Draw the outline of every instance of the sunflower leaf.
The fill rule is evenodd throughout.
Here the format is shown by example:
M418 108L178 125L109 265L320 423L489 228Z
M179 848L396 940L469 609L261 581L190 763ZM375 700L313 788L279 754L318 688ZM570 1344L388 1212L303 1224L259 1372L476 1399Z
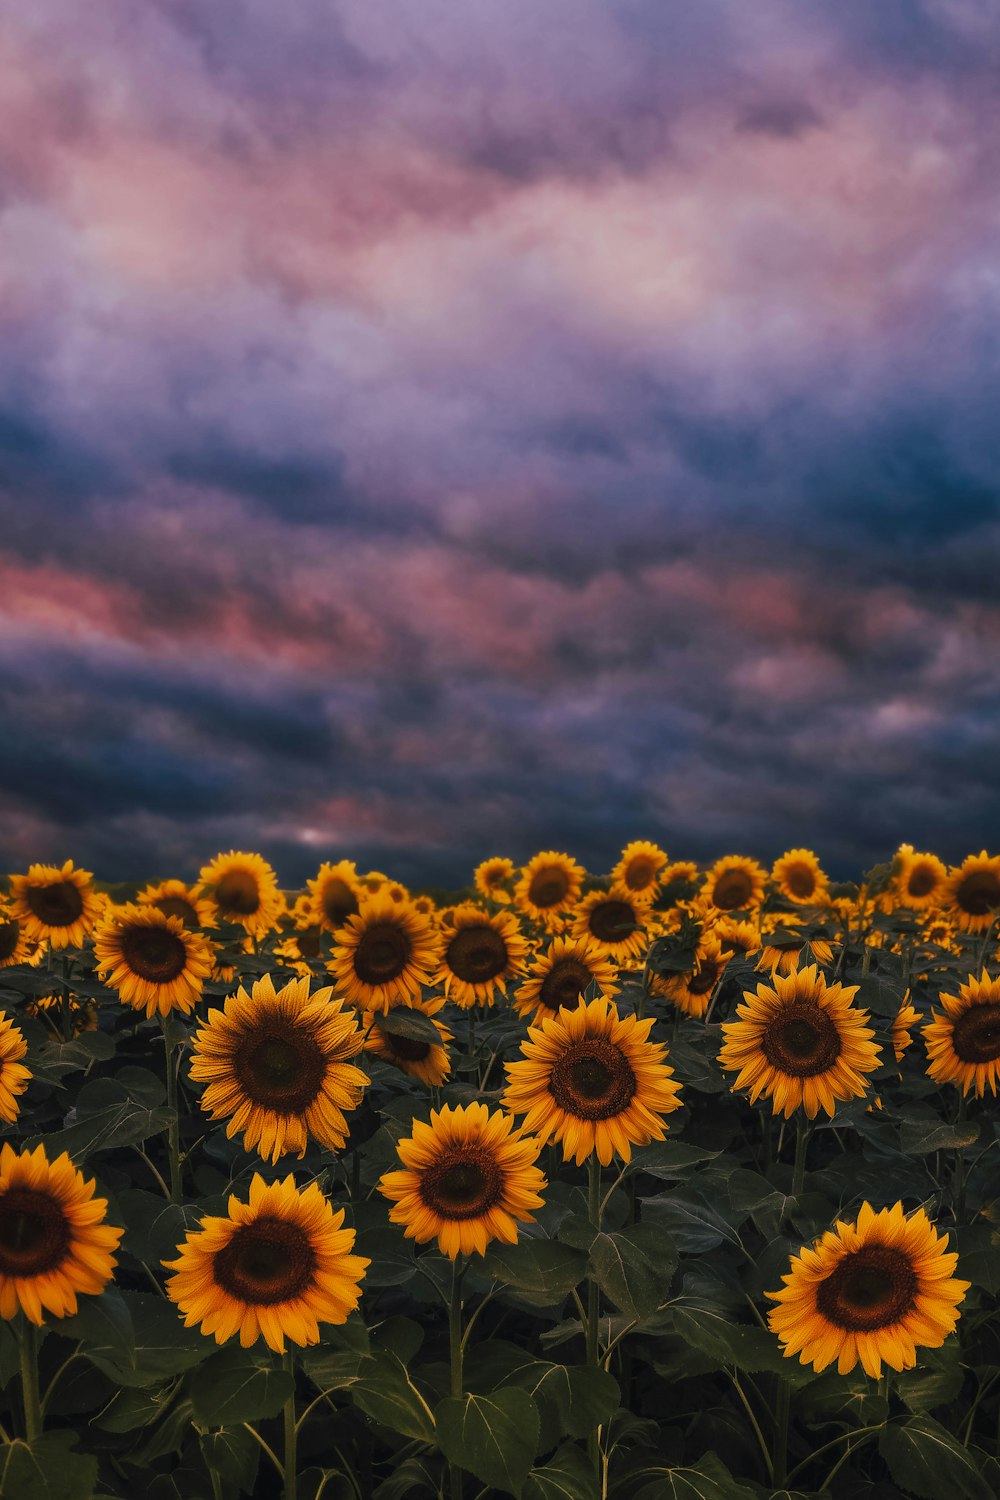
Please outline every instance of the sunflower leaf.
M904 1154L925 1155L936 1150L952 1148L963 1148L976 1143L980 1134L980 1124L976 1121L968 1121L954 1124L947 1122L937 1122L921 1119L908 1118L903 1121L900 1130L900 1145Z
M376 1349L361 1361L358 1378L350 1391L355 1404L373 1420L407 1437L425 1442L433 1442L435 1429L434 1416L422 1394L410 1377L407 1367L397 1355L387 1350Z
M513 1387L487 1395L468 1394L460 1398L446 1398L438 1403L435 1412L439 1445L449 1461L470 1472L483 1482L519 1499L538 1447L540 1424L538 1409L525 1391Z
M190 1394L194 1418L198 1425L215 1428L276 1416L294 1389L293 1377L268 1355L233 1347L214 1354L195 1371L190 1381Z
M18 1440L0 1445L0 1500L89 1500L93 1495L98 1469L97 1458L74 1451L75 1433L64 1431L43 1433L31 1443Z
M554 1240L526 1238L511 1246L494 1243L485 1257L484 1269L486 1274L510 1287L520 1296L538 1306L552 1307L558 1305L585 1277L587 1270L587 1256L580 1250Z
M389 1011L378 1015L375 1022L379 1030L407 1039L440 1045L440 1034L432 1018L419 1009L402 1006L397 1006Z
M573 1443L567 1443L560 1447L544 1466L531 1470L526 1481L521 1500L599 1500L599 1489L593 1467L581 1449Z
M879 1440L879 1450L895 1482L923 1500L937 1500L945 1494L952 1500L995 1500L991 1487L982 1476L972 1455L947 1429L924 1413L886 1427Z

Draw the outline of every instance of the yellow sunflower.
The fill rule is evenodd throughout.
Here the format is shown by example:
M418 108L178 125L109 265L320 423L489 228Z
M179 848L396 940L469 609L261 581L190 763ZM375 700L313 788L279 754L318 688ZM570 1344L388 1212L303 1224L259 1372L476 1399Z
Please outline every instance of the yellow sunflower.
M1000 910L1000 856L989 857L984 849L979 855L969 855L959 867L952 870L941 892L940 905L962 931L977 933L989 928Z
M694 861L675 861L665 866L660 875L657 905L662 908L668 908L694 894L699 878L699 867Z
M896 1062L901 1061L912 1040L910 1029L921 1019L919 1013L910 1002L910 992L908 988L891 1024L890 1033Z
M24 1093L32 1076L29 1069L21 1065L21 1061L26 1055L27 1047L21 1030L0 1010L0 1120L10 1123L15 1122L20 1110L18 1096Z
M171 1273L165 1288L189 1327L197 1326L220 1345L238 1334L244 1349L263 1339L274 1352L284 1354L287 1340L302 1347L319 1343L319 1323L343 1324L360 1303L360 1283L371 1261L352 1252L355 1241L355 1229L344 1228L344 1209L334 1212L316 1182L299 1191L292 1176L269 1185L256 1173L250 1185L249 1204L230 1195L227 1215L202 1218L199 1229L188 1234L176 1260L162 1262Z
M226 1136L242 1135L245 1147L274 1162L284 1153L304 1155L310 1135L330 1150L341 1150L349 1130L344 1111L356 1109L369 1077L348 1061L362 1050L363 1034L355 1014L332 999L332 988L319 989L310 998L308 978L292 980L276 993L269 974L254 983L251 995L241 988L226 1000L223 1010L213 1009L195 1035L190 1074L193 1081L207 1084L200 1105L214 1119L227 1119Z
M977 1097L983 1097L988 1087L995 1096L1000 1072L1000 979L992 979L984 968L980 979L970 975L957 996L940 993L944 1014L933 1013L933 1019L923 1027L923 1036L929 1060L927 1073L939 1083L954 1082L961 1085L964 1095L974 1090Z
M76 1315L78 1294L100 1294L114 1273L114 1253L125 1230L105 1224L107 1200L94 1197L95 1180L86 1181L65 1152L50 1163L43 1145L19 1154L7 1143L0 1150L0 1317L9 1320L20 1311L34 1324L42 1325L45 1310L57 1317Z
M482 862L474 871L474 885L481 895L502 904L508 904L511 899L510 888L516 873L516 867L510 859L499 857L492 857Z
M659 846L650 842L638 840L631 842L626 846L611 873L612 884L622 885L633 899L651 903L660 888L662 874L667 864L668 856Z
M637 897L623 885L613 884L608 891L597 890L584 897L573 910L570 931L574 937L591 940L602 954L622 965L643 953L648 943L647 918L646 909Z
M797 904L816 905L823 903L828 896L829 884L816 856L812 851L799 848L787 852L776 861L771 871L771 880L784 898Z
M446 996L463 1008L479 1005L492 1005L497 997L504 994L507 982L520 972L528 948L514 914L505 911L492 916L472 903L455 908L452 925L442 936L441 965L432 982L442 985Z
M733 954L748 956L758 952L762 945L762 937L759 925L755 920L744 919L740 920L729 917L719 917L712 928L722 947L731 950Z
M668 999L676 1006L687 1014L697 1018L704 1016L716 986L733 954L731 950L724 950L716 931L709 930L702 933L696 950L694 968L689 972L652 976L651 988L654 993Z
M912 909L927 909L936 906L942 895L948 878L948 872L943 862L931 853L917 853L908 845L902 845L894 863L894 888L900 904Z
M200 879L219 919L234 926L242 926L250 936L258 940L275 926L284 904L274 869L258 853L230 851L219 855L201 870Z
M204 895L200 885L189 885L178 879L170 879L148 885L136 896L136 903L141 906L153 906L167 916L177 917L188 930L214 927L216 923L213 905Z
M432 897L426 894L420 894L412 897L412 904L414 909L419 914L429 918L433 918L436 912L436 906Z
M534 1164L540 1148L539 1140L523 1135L512 1117L498 1110L491 1113L483 1103L431 1111L429 1123L414 1119L412 1136L397 1141L397 1150L404 1169L383 1174L378 1188L391 1203L390 1220L405 1227L405 1237L423 1243L436 1238L441 1252L453 1260L460 1254L484 1253L494 1238L513 1245L518 1239L518 1222L534 1222L534 1210L542 1206L543 1174Z
M528 1019L539 1021L546 1015L555 1015L563 1007L576 1007L591 984L598 984L601 997L611 999L618 991L614 968L591 940L556 937L534 963L525 980L515 992L514 1003L517 1012Z
M74 867L72 860L67 860L62 867L40 864L31 865L26 875L12 875L10 883L10 914L21 922L25 938L39 942L46 942L54 949L81 946L101 911L102 900L93 889L91 872Z
M784 1289L765 1294L779 1305L769 1312L769 1325L781 1342L784 1354L821 1371L836 1360L839 1375L847 1375L859 1361L870 1378L881 1378L883 1363L898 1372L915 1367L917 1347L939 1348L956 1327L959 1307L971 1283L953 1278L959 1256L947 1250L947 1236L938 1233L921 1208L907 1218L900 1203L877 1213L866 1201L855 1223L837 1221L834 1228L790 1260L790 1274L783 1276Z
M380 893L388 882L388 876L378 871L371 871L359 877L360 882L368 896Z
M703 892L717 909L724 912L747 909L759 906L763 900L766 871L756 861L737 855L730 855L717 860L706 876Z
M302 977L312 977L312 963L321 957L323 928L319 923L313 921L313 908L309 897L299 896L291 911L285 913L280 922L282 931L286 934L274 947L274 952Z
M580 895L584 871L578 863L566 854L548 851L534 856L524 868L515 888L515 900L520 909L532 920L548 925L558 922L561 915L575 904Z
M521 1045L523 1059L506 1065L508 1084L502 1101L513 1114L525 1114L523 1129L561 1142L564 1156L580 1164L595 1152L602 1165L607 1165L616 1151L627 1163L632 1147L663 1138L667 1127L663 1117L679 1107L679 1086L665 1060L666 1046L648 1041L653 1019L639 1021L633 1016L621 1017L612 1002L598 999L573 1009L564 1008L529 1029L528 1040Z
M751 1104L761 1095L772 1100L773 1112L789 1117L801 1106L811 1120L822 1107L832 1118L837 1102L866 1094L867 1076L879 1067L879 1049L873 1041L868 1014L851 1003L859 987L827 982L814 964L785 976L774 974L771 987L759 984L756 993L744 992L747 1004L736 1007L739 1020L722 1024L724 1042L718 1057L723 1069L738 1073L733 1089L748 1089Z
M397 903L383 893L366 900L358 914L351 917L335 935L336 948L327 966L347 1000L363 1009L383 1012L398 1004L411 1004L419 996L422 986L430 983L440 958L440 938L429 920L415 911L409 903Z
M166 916L155 906L128 905L118 908L95 930L94 949L98 974L117 992L121 1001L145 1012L147 1017L166 1016L174 1009L188 1015L201 995L204 983L214 967L214 945L203 935L186 930L178 917Z
M0 907L0 969L24 964L29 961L33 946L21 922L4 907Z
M451 1067L448 1048L454 1036L451 1030L434 1018L445 1003L444 997L435 997L419 1001L414 1007L433 1019L439 1038L437 1043L402 1036L382 1029L377 1016L371 1012L365 1012L362 1017L362 1027L365 1033L365 1050L409 1076L415 1077L429 1087L441 1087L447 1079Z
M762 924L762 946L756 965L758 971L787 975L798 967L808 944L811 959L822 966L832 962L832 948L829 942L817 934L810 937L798 919L787 914L772 914L764 917Z
M61 992L37 997L25 1004L25 1014L41 1021L61 1040L63 1028L63 997ZM76 1036L86 1031L96 1030L98 1017L97 1007L93 1001L85 1000L75 994L71 994L71 1013L72 1035Z
M344 859L335 864L330 862L322 864L316 876L307 882L307 901L312 921L331 933L342 926L346 919L358 912L362 901L368 894L357 874L355 862Z

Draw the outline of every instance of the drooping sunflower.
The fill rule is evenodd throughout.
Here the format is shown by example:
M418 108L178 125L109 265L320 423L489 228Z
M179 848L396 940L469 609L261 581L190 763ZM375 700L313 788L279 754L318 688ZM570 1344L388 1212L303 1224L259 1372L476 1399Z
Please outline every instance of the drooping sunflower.
M410 903L396 903L382 893L364 902L359 913L347 919L345 926L335 933L335 951L327 966L347 1001L364 1009L383 1012L398 1004L411 1004L425 984L429 984L438 964L441 944L439 936L428 919L416 912Z
M145 1012L148 1017L165 1016L175 1009L189 1015L201 995L205 979L210 975L215 961L213 944L201 934L188 931L177 916L167 916L156 907L130 904L116 909L99 925L94 934L94 948L98 971L123 1002Z
M876 1213L866 1201L855 1223L838 1222L814 1244L792 1257L782 1290L765 1294L778 1305L769 1312L769 1325L782 1344L784 1354L821 1371L836 1361L839 1374L846 1375L860 1362L870 1378L881 1378L883 1363L898 1372L915 1367L917 1347L939 1348L956 1327L959 1307L971 1283L953 1278L959 1256L947 1250L947 1236L938 1233L921 1208L907 1218L900 1203Z
M528 948L515 915L507 910L493 915L470 903L454 910L452 926L442 935L441 965L432 982L442 985L446 996L463 1008L479 1005L493 1005L498 995L503 995L508 981L520 972Z
M507 904L511 901L510 887L516 874L516 868L512 860L502 857L492 857L479 864L474 873L474 884L480 894L501 904Z
M54 949L81 946L100 913L103 901L93 889L91 872L74 867L73 860L67 860L62 867L33 863L26 875L12 875L10 883L10 914L22 923L24 935L30 940L47 943Z
M190 930L215 927L216 923L213 905L205 896L200 885L190 885L179 879L168 879L145 887L136 897L136 903L141 906L153 906L165 915L179 918L183 925Z
M878 1067L880 1050L874 1042L867 1012L851 1004L858 988L828 983L814 964L785 976L774 974L771 986L759 984L756 993L744 992L746 1004L736 1007L739 1020L722 1024L724 1042L718 1057L723 1069L738 1073L733 1089L748 1089L751 1104L762 1095L772 1101L773 1111L789 1117L801 1106L811 1120L822 1107L832 1118L837 1102L865 1095L868 1075Z
M380 1025L378 1016L371 1012L365 1012L362 1017L366 1051L431 1087L440 1087L447 1080L451 1066L448 1048L453 1038L452 1030L434 1018L445 1003L444 996L422 1000L413 1006L433 1019L439 1038L437 1043L404 1036L384 1030Z
M991 978L985 968L980 978L970 975L957 996L940 993L944 1014L933 1011L933 1019L924 1026L923 1035L929 1060L927 1073L939 1083L953 1082L960 1085L964 1094L974 1091L977 1097L982 1097L988 1088L995 1096L1000 1075L1000 979Z
M356 1015L333 998L331 987L309 994L309 979L292 980L276 993L269 974L254 983L251 995L241 988L226 1000L223 1010L213 1009L195 1035L190 1072L192 1080L207 1084L200 1105L214 1119L227 1119L226 1136L242 1135L245 1146L275 1163L283 1153L304 1155L310 1135L330 1150L340 1150L350 1130L343 1111L356 1109L369 1077L349 1061L363 1049L363 1034Z
M832 961L832 948L829 942L815 933L811 936L797 919L787 914L772 914L764 917L762 924L762 944L756 966L759 971L786 975L798 968L808 943L809 956L816 964L827 965Z
M528 1040L521 1045L522 1059L506 1065L508 1083L502 1101L513 1114L524 1114L523 1130L537 1132L543 1141L561 1141L564 1156L580 1164L595 1152L602 1165L607 1165L616 1151L627 1163L632 1147L663 1138L667 1128L664 1117L679 1107L680 1085L674 1081L664 1045L648 1041L653 1021L620 1016L614 1004L602 998L572 1009L566 1007L529 1029Z
M41 1325L46 1311L57 1317L76 1315L78 1294L100 1294L114 1273L116 1249L124 1230L106 1224L107 1200L94 1197L95 1180L85 1180L65 1152L50 1163L43 1145L19 1154L7 1143L0 1150L0 1317L11 1320L20 1310L35 1325Z
M891 1023L890 1034L896 1062L901 1061L912 1040L911 1029L920 1019L920 1014L910 1002L910 992L908 988L897 1012Z
M360 1283L371 1261L352 1253L356 1231L344 1227L344 1209L334 1212L316 1182L299 1191L291 1175L269 1185L256 1173L251 1182L248 1204L230 1195L227 1216L208 1216L184 1240L176 1260L162 1262L171 1273L165 1288L189 1327L197 1326L220 1345L238 1334L244 1349L263 1339L274 1352L284 1354L287 1340L302 1347L319 1342L319 1323L343 1324L360 1303Z
M574 937L590 939L602 954L620 964L625 964L642 954L648 942L647 908L625 885L613 884L608 891L597 890L584 897L573 910L570 931Z
M931 853L917 853L910 845L903 845L896 857L893 884L901 905L917 910L932 908L937 904L944 890L948 877L947 869L941 860Z
M724 950L716 930L703 931L697 946L694 966L691 971L674 974L652 976L651 986L653 993L663 996L687 1014L697 1018L704 1016L716 986L733 954L732 950Z
M258 853L230 851L226 854L220 854L201 870L200 879L219 919L234 926L242 926L252 938L260 939L275 926L283 906L283 898L279 889L275 871Z
M718 860L707 874L703 889L704 893L716 908L724 912L747 909L759 906L763 899L766 871L755 861L739 855L729 855Z
M583 868L568 855L552 851L546 851L535 855L524 868L515 888L515 901L521 910L531 919L546 925L557 924L562 914L574 905L579 898L584 874Z
M784 898L797 904L814 905L822 903L828 895L829 883L814 852L799 848L788 851L775 862L771 874L771 880Z
M612 884L623 885L632 898L639 901L651 902L659 891L662 872L667 865L668 855L656 844L647 841L635 840L626 846L611 873Z
M961 930L974 933L987 930L1000 912L1000 856L989 856L984 849L979 855L969 855L962 864L951 871L940 894L940 904Z
M520 1015L537 1022L547 1015L555 1015L563 1007L573 1008L578 1004L590 985L596 983L603 998L612 998L618 991L614 968L591 940L556 937L534 963L526 979L515 992L514 1005Z
M18 1096L24 1093L32 1076L29 1069L23 1066L21 1062L28 1050L22 1033L12 1020L0 1010L0 1120L10 1123L15 1122L20 1110Z
M326 862L322 864L316 876L307 882L309 908L314 922L327 931L333 932L342 926L347 918L358 913L362 901L368 894L358 877L355 862L345 859L336 863Z
M28 962L33 946L21 921L10 912L7 908L0 906L0 969L19 965Z
M513 1245L518 1238L518 1222L534 1222L534 1210L541 1207L545 1178L534 1164L542 1143L518 1130L513 1117L498 1110L491 1113L483 1103L431 1111L429 1123L414 1119L412 1136L396 1142L403 1169L383 1174L378 1188L392 1203L390 1220L405 1227L405 1236L421 1243L437 1238L440 1252L454 1260L458 1254L483 1254L494 1238Z

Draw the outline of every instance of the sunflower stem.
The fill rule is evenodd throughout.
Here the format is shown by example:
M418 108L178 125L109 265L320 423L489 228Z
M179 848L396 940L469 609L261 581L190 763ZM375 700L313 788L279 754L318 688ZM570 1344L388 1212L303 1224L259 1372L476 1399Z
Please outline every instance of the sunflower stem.
M800 1112L796 1118L796 1137L792 1187L792 1197L797 1200L801 1197L803 1191L809 1135L809 1125L804 1115Z
M26 1440L31 1445L41 1436L43 1423L39 1389L38 1356L38 1347L35 1327L24 1317L19 1320L17 1336L19 1348L19 1364L21 1378Z
M961 1224L965 1212L966 1176L965 1148L959 1145L954 1150L952 1193L953 1212L956 1224ZM961 1124L964 1120L966 1112L966 1096L963 1090L958 1097L958 1106L956 1112L956 1124Z
M787 1382L781 1379L777 1393L775 1427L775 1444L773 1458L773 1485L777 1490L785 1486L788 1466L787 1456L790 1419L790 1409L791 1389Z
M172 1200L179 1203L183 1194L182 1173L180 1151L180 1124L178 1104L177 1071L175 1053L175 1044L170 1031L170 1016L160 1017L165 1049L166 1090L167 1104L170 1115L168 1130L168 1146L170 1189Z
M586 1332L586 1356L588 1365L599 1367L599 1288L595 1277L591 1274L588 1278L588 1290ZM596 1233L600 1232L602 1216L601 1175L601 1165L595 1150L588 1160L588 1206L590 1222ZM595 1427L588 1436L588 1454L600 1478L600 1466L599 1429Z
M65 955L61 961L62 989L62 997L61 1010L63 1039L68 1042L72 1039L73 1031L73 1025L71 1005L70 976L70 959Z
M474 1058L476 1054L476 1037L475 1014L475 1007L471 1004L467 1009L467 1052L470 1060Z
M292 1379L293 1385L292 1390L284 1405L284 1421L283 1478L284 1500L297 1500L297 1434L295 1378L295 1357L293 1351L288 1351L285 1356L285 1367Z
M456 1257L452 1266L452 1281L449 1308L450 1391L452 1398L461 1399L464 1385L463 1360L462 1304L461 1291L463 1273L459 1266L460 1257ZM462 1500L463 1484L461 1469L453 1462L449 1467L449 1484L451 1500Z

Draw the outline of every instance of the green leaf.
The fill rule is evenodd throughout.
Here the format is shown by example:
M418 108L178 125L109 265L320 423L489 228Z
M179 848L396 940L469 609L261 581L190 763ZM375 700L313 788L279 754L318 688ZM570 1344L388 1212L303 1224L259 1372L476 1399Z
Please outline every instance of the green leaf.
M85 1084L77 1098L74 1121L62 1130L30 1138L31 1147L43 1141L50 1159L66 1150L75 1161L80 1161L96 1152L122 1146L139 1144L149 1137L167 1130L173 1113L164 1106L149 1107L130 1098L127 1088L115 1079L101 1078Z
M152 1426L162 1417L173 1399L174 1391L173 1386L142 1389L127 1388L119 1391L95 1420L95 1425L107 1431L121 1433Z
M148 1294L121 1291L112 1285L99 1296L81 1299L79 1314L61 1321L60 1334L83 1341L83 1353L121 1386L142 1387L152 1385L199 1363L213 1352L213 1344L197 1331L186 1329L176 1308L162 1299Z
M68 1431L57 1431L43 1434L31 1444L18 1440L0 1446L0 1500L92 1500L97 1477L98 1460L94 1457L75 1451L76 1434Z
M715 1248L724 1241L740 1246L739 1237L717 1208L694 1187L685 1187L653 1197L640 1200L643 1221L651 1223L668 1232L679 1250L688 1253L701 1253Z
M538 1410L527 1393L519 1389L504 1389L486 1396L470 1394L460 1398L446 1398L438 1403L435 1413L439 1446L449 1461L472 1473L483 1483L519 1498L538 1447L540 1427Z
M941 1425L924 1413L886 1427L879 1441L879 1450L895 1482L923 1500L940 1500L943 1495L951 1500L995 1500L990 1487L982 1477L972 1455Z
M608 1233L595 1231L589 1220L580 1215L573 1215L563 1221L559 1229L560 1240L588 1251L590 1268L601 1289L621 1311L639 1317L652 1312L667 1300L671 1280L677 1264L677 1253L669 1235L656 1226L642 1222L623 1230Z
M209 1474L217 1474L225 1487L232 1487L238 1494L248 1494L254 1489L261 1450L255 1438L244 1426L201 1434L199 1439L203 1459Z
M980 1124L974 1120L955 1124L944 1122L935 1123L929 1120L908 1118L903 1120L900 1130L900 1147L906 1155L924 1155L940 1149L967 1147L975 1143L980 1134Z
M440 1492L440 1479L438 1471L442 1462L437 1454L409 1458L396 1467L390 1476L382 1482L374 1492L373 1500L408 1500L413 1494L428 1493L437 1496Z
M963 1384L963 1374L959 1341L953 1336L940 1349L921 1349L920 1354L920 1367L903 1372L896 1377L896 1384L900 1397L911 1412L925 1412L950 1402L959 1394Z
M371 1227L359 1227L353 1253L368 1257L371 1263L365 1275L365 1288L375 1288L404 1285L416 1275L416 1264L412 1242L405 1239L402 1230L392 1227L375 1226Z
M195 1372L190 1383L190 1394L195 1422L202 1426L215 1428L276 1416L294 1390L294 1378L267 1355L236 1347L225 1349L209 1358Z
M515 1245L493 1244L485 1258L484 1270L487 1275L511 1287L523 1298L540 1307L550 1307L560 1304L587 1274L587 1258L583 1251L557 1241L531 1238L521 1240Z
M501 1383L500 1389L516 1387L526 1391L538 1407L540 1422L540 1452L551 1451L563 1437L585 1438L593 1429L608 1422L619 1407L620 1393L617 1381L606 1370L586 1365L569 1366L524 1356L520 1364L509 1371Z
M776 1207L780 1209L785 1203L785 1196L764 1177L758 1173L741 1168L734 1171L727 1180L727 1191L732 1209L742 1213L752 1213L766 1207Z
M695 1298L684 1298L673 1302L671 1309L674 1325L678 1333L689 1345L718 1362L716 1368L734 1368L751 1373L768 1371L800 1385L812 1378L812 1372L802 1367L797 1361L784 1356L777 1338L760 1327L736 1322L725 1308L713 1303Z
M426 1042L440 1046L440 1034L432 1018L420 1010L404 1006L395 1006L392 1010L379 1014L375 1023L380 1031L413 1040Z
M988 1224L977 1224L959 1227L956 1232L956 1245L959 1255L958 1275L995 1296L1000 1290L1000 1234Z
M698 1092L714 1094L723 1092L728 1086L715 1057L706 1055L685 1039L679 1038L670 1043L669 1060L674 1067L679 1083Z
M300 1362L311 1380L323 1391L330 1391L350 1386L358 1376L362 1360L370 1351L370 1341L367 1328L359 1315L355 1313L350 1316L345 1324L323 1329L320 1343L305 1349L299 1357Z
M665 1140L634 1151L631 1162L626 1170L631 1173L644 1172L663 1180L685 1180L698 1164L715 1159L721 1152L691 1145L685 1142Z
M88 1068L94 1061L106 1061L115 1055L115 1041L109 1034L99 1029L85 1032L68 1041L48 1041L39 1050L36 1068L38 1077L47 1074L60 1075Z
M646 1465L640 1472L641 1477L650 1476L650 1480L634 1492L633 1500L755 1500L755 1491L743 1484L736 1481L714 1453L708 1451L692 1466Z
M526 1480L521 1500L599 1500L600 1492L593 1466L581 1449L572 1444L564 1444L545 1465L531 1470Z
M361 1361L358 1378L352 1388L352 1397L356 1405L374 1420L405 1436L425 1442L434 1442L434 1417L423 1396L411 1379L406 1366L397 1355L387 1350L377 1349Z

